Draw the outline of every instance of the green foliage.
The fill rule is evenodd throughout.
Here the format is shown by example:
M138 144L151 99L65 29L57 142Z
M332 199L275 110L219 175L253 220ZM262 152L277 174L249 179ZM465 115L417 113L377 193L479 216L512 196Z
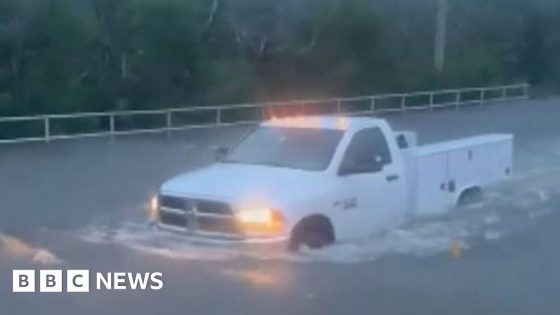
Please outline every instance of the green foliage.
M242 60L238 61L234 60L228 61L214 61L208 64L204 64L204 69L206 69L205 78L205 85L207 86L206 99L201 101L208 104L227 103L241 103L251 99L260 85L258 79L255 75L251 64Z
M543 82L551 63L549 58L544 36L545 36L546 29L542 19L536 16L532 16L525 19L522 35L522 40L520 52L520 66L523 72L527 74L530 83L535 84L539 84Z
M343 93L368 93L375 86L379 88L393 72L396 61L393 57L390 41L384 38L381 20L375 13L368 2L361 0L348 0L328 8L318 17L317 28L318 35L316 39L317 43L304 58L311 67L312 72L318 74L313 80L321 83L332 89L338 88Z
M560 83L560 36L556 31L560 25L560 4L551 1L509 0L450 0L446 67L442 74L434 72L432 58L435 10L435 2L420 2L409 0L129 0L0 0L0 116L83 111L100 111L243 102L263 100L372 93L468 85L479 85L526 80L536 84Z

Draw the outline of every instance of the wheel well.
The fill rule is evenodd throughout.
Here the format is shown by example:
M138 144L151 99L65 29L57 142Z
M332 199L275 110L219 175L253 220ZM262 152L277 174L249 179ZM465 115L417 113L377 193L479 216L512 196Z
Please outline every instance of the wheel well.
M465 205L469 203L472 199L473 198L479 198L482 193L482 188L478 186L472 186L462 190L462 191L459 195L457 202L458 205Z
M319 214L315 214L303 218L293 228L291 233L292 237L297 233L304 230L312 228L318 228L326 229L325 231L327 232L331 242L335 242L335 231L330 219L327 216Z

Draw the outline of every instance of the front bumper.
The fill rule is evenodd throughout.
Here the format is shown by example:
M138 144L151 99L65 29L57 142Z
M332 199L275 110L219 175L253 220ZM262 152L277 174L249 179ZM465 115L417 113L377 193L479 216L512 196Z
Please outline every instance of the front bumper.
M184 235L189 242L201 244L216 245L245 246L281 247L285 248L288 244L290 237L289 235L281 235L270 237L245 237L237 235L200 231L192 232L185 228L172 225L163 224L160 222L155 222L154 225L158 230Z

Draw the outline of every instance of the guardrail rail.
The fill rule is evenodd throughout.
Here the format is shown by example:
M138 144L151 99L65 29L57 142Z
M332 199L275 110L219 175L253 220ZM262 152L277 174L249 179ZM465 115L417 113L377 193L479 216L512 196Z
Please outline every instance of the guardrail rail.
M453 89L407 93L388 94L342 98L336 98L313 100L302 100L251 104L229 105L128 111L59 114L11 117L0 117L0 144L36 141L46 141L90 137L126 135L133 134L165 132L195 128L228 126L243 124L256 123L272 116L327 114L354 115L412 111L417 110L431 110L439 108L454 107L458 108L469 105L528 98L528 84L523 84ZM2 132L3 128L14 132Z

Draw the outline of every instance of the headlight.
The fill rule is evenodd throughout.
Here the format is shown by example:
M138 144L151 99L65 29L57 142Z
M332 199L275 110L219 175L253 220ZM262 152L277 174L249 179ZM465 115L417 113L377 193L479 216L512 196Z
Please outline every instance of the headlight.
M159 197L160 196L156 195L151 198L150 203L149 216L151 220L155 221L159 221Z
M237 212L235 216L238 222L246 235L253 236L269 236L281 234L284 230L284 219L281 213L275 210L266 208L259 208L261 209L244 210Z

